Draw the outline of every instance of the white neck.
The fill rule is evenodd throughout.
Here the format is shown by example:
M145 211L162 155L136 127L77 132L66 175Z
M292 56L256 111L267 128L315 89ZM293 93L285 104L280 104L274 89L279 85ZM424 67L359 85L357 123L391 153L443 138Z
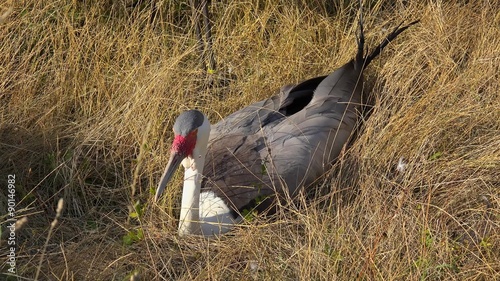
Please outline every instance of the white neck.
M202 234L200 222L200 195L202 176L210 131L210 123L206 117L201 127L198 128L197 139L196 144L191 157L185 158L182 163L185 169L184 183L183 187L182 202L180 213L180 219L178 231L180 235L189 234Z
M199 224L199 208L201 184L202 177L201 174L203 168L197 168L201 170L193 169L190 167L185 169L184 183L183 187L182 200L180 215L179 229L178 230L180 235L187 234L201 234L201 228ZM204 160L199 162L200 159L196 159L196 165L203 164ZM189 162L194 161L191 158Z
M191 157L187 157L182 161L185 171L179 227L178 230L179 235L194 234L209 236L220 234L229 231L235 223L239 222L241 218L234 219L231 214L231 210L224 201L211 191L201 193L201 188L202 176L205 160L210 132L210 125L206 117L202 126L198 128L197 139L196 144Z

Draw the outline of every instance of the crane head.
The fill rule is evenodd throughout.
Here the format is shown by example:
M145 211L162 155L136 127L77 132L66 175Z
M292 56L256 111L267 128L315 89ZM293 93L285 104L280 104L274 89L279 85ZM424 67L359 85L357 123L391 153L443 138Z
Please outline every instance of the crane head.
M157 189L155 197L155 201L157 201L163 192L167 184L170 180L174 173L180 165L182 163L185 169L191 168L195 168L197 164L195 155L199 154L200 149L196 149L198 144L204 144L206 150L208 139L209 131L206 130L207 124L209 129L209 123L205 116L200 112L196 110L188 110L179 115L174 124L173 129L175 136L172 144L170 157Z

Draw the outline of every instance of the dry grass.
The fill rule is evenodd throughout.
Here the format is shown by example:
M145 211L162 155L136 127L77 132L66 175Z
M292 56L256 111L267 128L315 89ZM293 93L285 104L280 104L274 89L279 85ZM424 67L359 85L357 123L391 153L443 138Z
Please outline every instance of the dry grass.
M318 1L223 1L212 4L215 37L214 47L222 75L230 68L236 78L226 87L204 88L204 74L200 71L188 6L172 1L160 1L159 12L152 24L149 5L129 6L135 1L55 1L26 0L0 3L0 173L5 182L8 174L16 174L17 217L28 216L28 221L18 233L18 275L34 279L59 198L65 199L65 209L51 235L42 263L40 280L123 280L136 271L145 280L496 280L500 279L500 6L495 0L474 1L366 1L365 18L368 45L373 46L397 23L421 18L422 22L397 38L367 70L367 87L378 102L358 139L303 207L290 207L275 219L257 219L218 239L182 238L175 236L180 192L180 172L165 193L170 194L160 205L152 204L152 194L167 159L173 118L184 109L196 107L207 113L213 123L250 102L269 97L282 85L328 72L348 61L355 54L356 7L337 5L321 6ZM123 244L122 236L142 228L145 237L129 246ZM145 203L140 221L128 216L135 201ZM7 271L5 242L1 247L1 273ZM395 170L399 157L404 157L408 163L403 173ZM7 197L1 192L2 214Z

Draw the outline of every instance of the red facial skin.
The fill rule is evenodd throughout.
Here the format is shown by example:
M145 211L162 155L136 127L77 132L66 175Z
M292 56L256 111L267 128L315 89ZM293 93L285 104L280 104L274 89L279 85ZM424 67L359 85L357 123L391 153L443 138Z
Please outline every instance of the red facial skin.
M196 144L197 133L197 129L188 134L186 137L180 135L176 135L173 142L172 147L172 152L175 152L180 154L184 156L192 156L193 150Z

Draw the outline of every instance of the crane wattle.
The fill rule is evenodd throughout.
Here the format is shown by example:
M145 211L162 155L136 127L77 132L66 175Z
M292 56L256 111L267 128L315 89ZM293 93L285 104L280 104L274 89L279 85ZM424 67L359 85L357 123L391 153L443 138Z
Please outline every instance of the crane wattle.
M184 157L188 156L192 156L193 150L196 144L197 134L197 130L195 130L187 134L187 136L177 135L174 138L174 140L172 146L172 151L175 152L182 154Z

